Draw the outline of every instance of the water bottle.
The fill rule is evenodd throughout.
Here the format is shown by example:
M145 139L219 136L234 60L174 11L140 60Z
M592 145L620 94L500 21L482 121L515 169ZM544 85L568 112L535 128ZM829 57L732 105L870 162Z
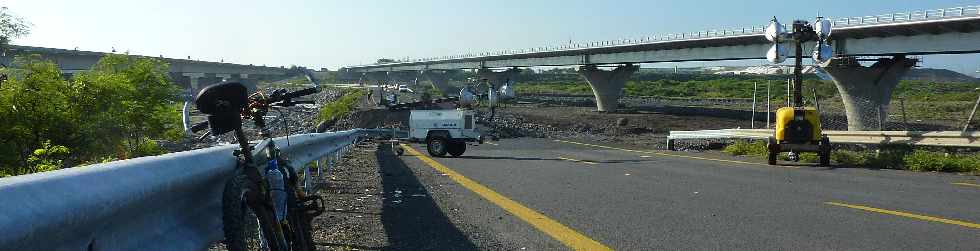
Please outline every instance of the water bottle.
M266 175L270 189L270 194L274 204L275 214L277 218L280 222L284 220L286 213L286 203L287 195L285 189L284 178L282 173L278 167L277 160L270 160Z

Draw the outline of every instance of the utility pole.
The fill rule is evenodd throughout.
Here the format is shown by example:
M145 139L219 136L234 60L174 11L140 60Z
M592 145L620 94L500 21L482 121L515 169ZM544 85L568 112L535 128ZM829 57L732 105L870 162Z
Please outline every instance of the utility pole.
M767 80L767 99L766 122L766 129L770 129L771 121L771 80Z
M756 103L757 105L756 99L757 95L758 83L754 82L752 105L752 112L750 125L752 129L755 129L755 125L756 111Z

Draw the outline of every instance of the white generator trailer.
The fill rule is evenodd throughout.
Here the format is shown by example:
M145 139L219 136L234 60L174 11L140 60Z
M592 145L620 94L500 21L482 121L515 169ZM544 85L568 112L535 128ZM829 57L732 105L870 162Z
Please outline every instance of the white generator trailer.
M466 151L466 142L473 142L482 143L483 139L479 131L475 125L476 115L474 110L457 109L455 110L411 110L409 121L409 140L419 142L425 142L429 155L436 157L444 157L447 153L455 157L462 155Z

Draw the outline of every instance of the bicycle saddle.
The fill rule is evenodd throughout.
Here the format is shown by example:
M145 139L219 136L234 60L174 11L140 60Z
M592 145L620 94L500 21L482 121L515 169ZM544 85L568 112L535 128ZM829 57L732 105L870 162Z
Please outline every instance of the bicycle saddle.
M208 115L208 122L212 135L218 135L232 131L240 127L242 123L241 112L248 104L247 88L239 82L225 82L218 84L209 86L201 90L196 97L195 104L198 110L203 113Z

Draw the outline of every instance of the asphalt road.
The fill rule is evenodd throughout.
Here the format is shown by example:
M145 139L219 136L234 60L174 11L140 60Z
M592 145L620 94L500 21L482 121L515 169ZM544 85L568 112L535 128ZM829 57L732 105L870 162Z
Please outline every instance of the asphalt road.
M460 217L450 222L478 249L527 248L532 250L606 247L619 250L684 249L821 250L980 250L980 183L975 176L807 166L774 167L755 163L677 156L673 153L609 147L545 139L509 139L469 148L463 157L426 159L409 150L397 165L411 169L439 205L430 208ZM424 154L424 146L415 144L413 148ZM481 245L490 239L495 246Z

